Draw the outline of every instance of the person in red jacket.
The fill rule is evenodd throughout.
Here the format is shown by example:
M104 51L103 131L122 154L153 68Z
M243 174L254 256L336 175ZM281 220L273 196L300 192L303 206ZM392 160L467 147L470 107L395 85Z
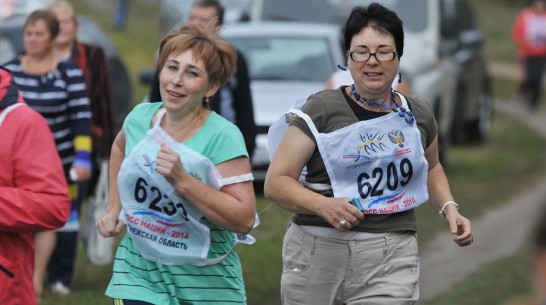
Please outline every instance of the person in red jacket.
M33 232L56 229L62 227L68 218L70 210L70 201L66 179L51 131L42 115L26 105L12 80L12 76L8 70L0 67L0 136L2 144L0 150L0 238L0 304L7 305L25 304L32 305L37 303L33 286L34 246Z
M523 73L518 95L528 95L530 110L537 110L541 96L541 87L543 74L546 66L546 0L530 0L530 5L519 13L512 29L512 39L517 46L520 67Z

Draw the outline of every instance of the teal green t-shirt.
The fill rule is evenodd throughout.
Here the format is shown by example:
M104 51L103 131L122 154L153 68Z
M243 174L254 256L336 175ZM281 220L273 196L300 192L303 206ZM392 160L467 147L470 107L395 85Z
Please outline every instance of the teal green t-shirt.
M241 156L249 156L246 151L244 139L237 126L233 124L213 111L199 132L192 138L183 144L210 159L212 163L217 164ZM125 156L128 156L131 151L151 128L152 119L157 110L164 105L161 103L143 103L136 106L127 117L124 122L123 127L126 139Z
M174 305L185 304L246 304L246 297L240 261L235 248L224 260L217 264L201 267L190 265L166 265L150 261L142 257L127 233L123 238L117 250L113 270L113 275L105 294L113 298L138 300L156 304ZM203 126L194 137L183 143L188 147L205 156L216 164L241 156L248 156L242 135L236 126L213 111ZM152 119L157 110L162 107L162 103L144 103L136 106L126 119L123 126L126 139L125 157L129 154L150 128ZM211 243L208 255L208 259L222 256L230 250L234 242L232 233L221 228L206 219L200 221L210 228Z

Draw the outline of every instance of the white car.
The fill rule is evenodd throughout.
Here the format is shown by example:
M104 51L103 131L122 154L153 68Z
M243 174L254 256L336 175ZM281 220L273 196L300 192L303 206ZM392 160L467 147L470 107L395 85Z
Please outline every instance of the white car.
M253 166L255 179L259 181L263 180L270 161L267 144L267 134L269 126L288 110L290 106L299 100L305 99L311 94L323 90L327 79L337 69L337 65L346 65L341 45L340 28L335 25L293 22L251 22L226 25L221 35L244 55L249 69L250 84L254 110L254 117L257 128L256 148L251 161Z

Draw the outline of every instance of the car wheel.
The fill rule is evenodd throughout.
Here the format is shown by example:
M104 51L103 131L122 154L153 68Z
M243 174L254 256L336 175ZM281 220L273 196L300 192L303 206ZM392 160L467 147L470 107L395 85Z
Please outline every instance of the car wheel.
M466 127L466 135L469 141L474 142L483 142L487 141L489 137L491 132L492 116L493 109L492 104L492 95L488 83L484 81L484 86L482 91L480 95L480 99L478 105L479 109L476 118L468 123Z
M449 159L448 155L451 139L449 132L442 132L438 129L438 154L440 163L447 168ZM442 113L442 103L438 99L434 105L434 116L437 121L443 120Z
M465 130L466 123L465 120L465 112L467 105L467 100L466 87L460 83L457 87L456 96L453 115L452 122L449 135L452 143L457 144L464 142Z

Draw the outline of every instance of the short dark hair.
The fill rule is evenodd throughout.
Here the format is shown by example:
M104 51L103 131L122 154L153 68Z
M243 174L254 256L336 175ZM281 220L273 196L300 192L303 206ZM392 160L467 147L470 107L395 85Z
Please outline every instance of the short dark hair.
M397 53L399 58L403 55L404 39L403 22L394 11L388 9L377 3L373 3L366 7L360 6L354 7L344 26L344 47L346 51L349 51L352 39L356 35L361 32L362 29L369 26L380 32L393 35Z
M192 5L192 7L198 6L199 7L211 7L215 8L217 12L216 17L217 15L218 19L217 23L221 26L224 22L224 12L225 10L223 5L217 0L196 0Z
M36 10L31 13L27 18L22 29L26 29L28 25L35 22L39 20L44 20L49 31L53 41L59 33L59 22L55 14L48 10Z

